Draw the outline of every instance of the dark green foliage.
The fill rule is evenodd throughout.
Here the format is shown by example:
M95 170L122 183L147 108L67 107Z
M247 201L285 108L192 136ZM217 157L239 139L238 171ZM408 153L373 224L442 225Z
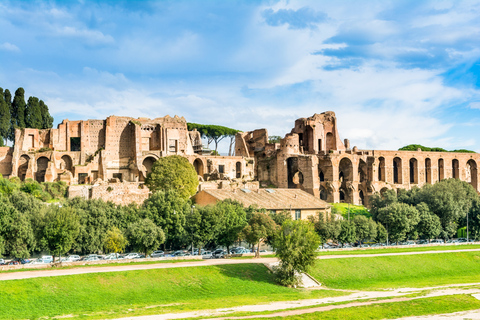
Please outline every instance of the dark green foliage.
M365 216L359 215L354 217L353 222L355 223L356 239L362 242L368 239L369 239L376 238L371 236L370 226L369 221ZM375 229L375 237L376 235L376 227Z
M12 116L15 120L15 126L19 128L25 128L26 126L25 116L26 112L25 93L24 89L20 87L16 90L14 98L12 104L12 109L13 111Z
M13 115L12 102L12 96L9 90L5 89L3 96L5 103L6 103L9 110L10 124L8 133L6 137L9 141L14 141L14 135L15 119Z
M313 225L310 221L295 220L285 220L285 221L275 235L273 243L273 247L281 263L275 271L277 281L283 285L292 286L298 284L298 280L297 273L307 272L310 267L314 264L316 257L316 250L320 243L320 238L316 233Z
M159 159L153 164L151 172L147 176L145 183L149 188L153 192L161 191L176 190L179 196L188 199L196 193L198 184L198 179L196 171L192 164L190 164L186 158L178 155L173 155L171 156L163 157Z
M58 181L54 182L46 182L42 183L42 185L45 191L49 193L53 199L62 199L66 197L68 188L67 184L63 181Z
M208 146L211 142L215 142L215 152L217 152L218 147L218 143L226 137L234 137L237 132L241 132L238 130L222 126L214 125L206 125L194 123L187 123L188 130L191 131L195 129L199 132L203 137L208 139Z
M340 221L335 214L327 214L319 213L318 217L315 221L315 231L319 234L322 244L323 244L330 240L335 241L337 240L341 229Z
M246 215L243 205L238 202L228 199L217 203L213 208L213 213L218 217L220 222L219 227L219 231L217 239L217 244L227 247L227 252L229 253L230 246L239 239L239 234L246 225L247 224Z
M26 127L31 128L41 129L42 127L42 115L39 103L39 99L36 97L29 97L25 113L25 119Z
M427 204L422 202L415 206L419 213L419 222L416 229L419 236L425 239L434 239L438 237L442 231L442 227L441 225L440 218L436 215L431 212Z
M2 88L0 88L0 146L3 146L5 140L8 139L11 123L10 124L11 119L9 105L5 102L4 97L4 93Z
M281 136L269 136L269 138L268 142L271 143L280 143L281 138L282 140Z
M74 209L70 207L61 207L54 205L48 207L44 217L41 242L42 246L55 256L60 256L68 252L73 247L76 238L79 232L80 224L79 218Z
M356 229L355 224L353 220L342 220L340 223L340 231L338 237L338 241L343 244L346 243L351 243L355 242L356 238Z
M276 224L280 226L283 225L284 221L288 220L292 220L292 216L290 212L285 210L282 211L273 213L272 211L270 214L269 214L272 219L273 220L274 220Z
M207 206L203 207L195 207L190 214L186 214L185 233L188 243L193 242L196 247L197 245L199 250L207 244L217 239L221 225L221 220L214 209L214 206Z
M128 237L129 241L134 248L145 254L146 257L148 255L159 247L165 240L165 236L161 228L156 225L152 220L148 219L142 219L135 223L130 224L128 228Z
M42 123L41 128L44 129L48 129L53 127L53 122L54 120L52 116L50 115L48 107L44 102L45 101L41 100L39 101L39 105L42 117Z
M277 229L277 225L275 223L268 215L264 213L257 212L252 214L251 218L248 221L248 223L242 231L242 235L245 240L249 243L253 245L257 244L256 257L259 257L259 250L261 242L266 242L268 238L272 239L274 234Z
M440 152L448 152L467 153L477 153L474 151L463 149L458 149L450 151L448 151L442 148L436 147L433 148L420 145L416 144L410 144L399 149L399 151L416 151L421 148L421 151Z

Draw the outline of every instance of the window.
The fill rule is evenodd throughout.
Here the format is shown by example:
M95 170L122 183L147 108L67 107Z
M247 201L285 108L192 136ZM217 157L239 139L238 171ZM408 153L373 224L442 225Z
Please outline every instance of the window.
M119 179L120 182L124 182L123 181L122 173L113 173L113 178Z
M276 214L276 210L270 210L271 215L272 214Z
M81 151L81 138L79 137L71 137L70 140L70 151Z
M28 140L26 141L30 142L29 148L34 148L34 135L32 134L27 135L29 136Z
M174 139L169 139L169 152L176 153L177 153L178 144L178 140Z
M301 220L301 210L295 210L295 220Z
M223 165L219 165L219 173L223 173L221 174L225 173L225 166Z
M87 173L79 173L78 176L78 183L81 184L85 184L87 179L88 175Z

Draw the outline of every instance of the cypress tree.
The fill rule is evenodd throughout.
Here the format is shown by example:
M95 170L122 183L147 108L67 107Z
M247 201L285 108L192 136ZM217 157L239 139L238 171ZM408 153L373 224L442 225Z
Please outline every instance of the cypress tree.
M10 111L8 106L4 99L4 95L3 88L0 88L0 146L4 146L4 140L8 137L11 123L10 122Z
M9 109L10 119L10 125L8 134L6 138L10 141L14 142L14 130L16 123L15 124L15 119L13 115L12 102L12 96L9 90L7 89L5 89L4 94L4 100L6 103Z
M13 112L12 115L15 119L15 127L21 128L25 128L26 127L25 118L26 105L24 96L25 92L23 88L22 89L21 87L16 90L12 105Z
M30 128L34 128L41 129L42 127L42 116L38 98L36 97L29 97L25 113L25 117L26 127Z
M49 129L53 127L53 117L50 115L48 107L41 99L39 103L42 117L42 129Z

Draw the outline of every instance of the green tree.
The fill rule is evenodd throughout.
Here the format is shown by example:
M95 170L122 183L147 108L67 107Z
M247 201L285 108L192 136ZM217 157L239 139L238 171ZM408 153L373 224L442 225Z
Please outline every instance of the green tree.
M299 281L297 274L305 272L315 263L316 255L316 250L320 243L320 239L314 228L313 224L309 221L295 220L285 220L281 227L275 235L273 243L273 247L280 261L280 265L275 271L277 281L284 285L297 285Z
M322 245L328 241L328 240L337 241L340 233L341 227L341 221L336 214L330 213L332 214L328 214L319 213L318 218L314 219L315 227L316 232L319 234L321 241Z
M441 222L438 216L430 212L428 205L422 202L417 205L416 208L419 213L419 222L417 226L417 231L419 236L423 238L428 240L437 238L440 234L442 230Z
M25 117L26 127L33 128L41 129L42 127L42 115L39 103L39 99L36 97L29 97L27 104L25 113Z
M165 235L163 231L160 227L156 226L152 220L148 219L143 219L128 226L128 234L129 242L138 250L146 256L158 248L165 240Z
M117 257L119 253L123 253L127 243L126 239L123 234L118 228L114 227L114 228L108 231L105 240L105 246L106 252L111 253L115 253Z
M11 123L10 110L8 105L4 99L4 93L2 88L0 88L0 146L3 146L6 139L7 140L8 139Z
M370 197L371 209L370 211L372 215L372 218L377 221L378 220L376 216L377 216L378 212L379 209L384 208L389 205L397 202L397 193L393 190L389 189L382 193L384 194L377 193L373 195Z
M386 227L389 239L389 240L394 241L400 241L405 239L407 234L413 229L415 228L419 221L419 215L417 210L415 207L402 203L393 203L385 207L378 210L377 219Z
M214 204L216 205L213 208L214 213L220 218L219 224L220 224L219 232L217 238L217 244L227 247L227 252L230 253L229 249L234 242L238 240L240 233L247 224L246 213L242 204L238 202L227 199Z
M16 90L14 98L12 104L12 109L13 111L11 115L15 120L14 128L16 127L21 128L25 128L26 126L25 117L26 109L25 96L24 98L25 93L24 89L20 87Z
M279 212L270 212L269 214L272 219L273 220L274 220L277 225L282 226L284 221L288 220L292 220L292 216L290 212L286 210L283 210Z
M44 129L48 129L53 127L53 117L50 115L48 106L45 104L43 100L39 100L39 105L42 117L42 123L41 128Z
M29 220L26 214L17 210L10 202L7 197L0 195L0 238L3 239L2 242L3 251L12 257L27 258L35 246L35 237Z
M79 231L80 223L79 218L73 208L69 207L50 206L45 214L43 230L42 245L50 252L54 255L54 262L55 260L55 255L60 256L67 253L73 246Z
M219 222L221 218L217 216L213 206L206 206L204 207L194 207L191 214L186 215L185 233L190 243L192 242L197 245L200 253L203 246L217 238L221 226Z
M267 142L272 143L280 143L281 138L282 140L281 136L269 136L269 141Z
M260 252L260 246L262 242L266 242L268 238L272 238L278 226L275 223L267 214L256 212L251 217L242 232L243 237L246 241L254 246L256 243L257 249L255 255L256 259L260 257L259 250Z
M377 242L382 243L386 242L387 240L387 231L386 229L381 223L377 222L377 234L376 238Z
M180 196L178 194L175 190L170 189L165 192L161 191L155 193L145 200L142 209L142 217L150 219L158 226L161 227L166 237L166 245L170 246L180 243L186 234L185 230L186 218L192 212L191 202Z
M9 108L10 116L10 124L9 131L7 137L6 137L9 141L14 142L14 137L15 139L14 132L15 126L16 124L13 111L12 102L12 96L9 90L5 88L4 94L3 96L8 108Z
M215 144L215 152L218 153L217 151L218 147L218 143L222 140L227 137L231 137L229 155L231 155L231 151L234 140L235 134L241 131L234 129L222 126L214 125L206 125L194 123L187 123L188 130L190 131L195 129L200 132L202 138L207 138L207 142L209 146L213 141Z
M364 216L360 215L356 216L355 216L353 220L355 224L356 236L356 240L363 242L368 239L369 239L371 234L370 230L369 219Z
M199 184L197 174L193 165L189 163L187 159L181 156L173 155L172 156L162 157L153 164L151 172L147 176L145 183L149 188L153 192L159 191L176 190L179 196L188 199L196 193L198 184Z
M338 241L343 244L347 243L351 243L355 242L356 238L356 231L355 224L353 220L342 220L340 223L340 231L338 237Z

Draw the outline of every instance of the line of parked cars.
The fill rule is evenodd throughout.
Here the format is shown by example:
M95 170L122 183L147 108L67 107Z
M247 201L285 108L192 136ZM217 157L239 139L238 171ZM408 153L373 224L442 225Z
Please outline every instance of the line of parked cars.
M323 244L323 248L320 245L318 249L329 249L344 248L350 248L355 247L360 248L373 247L394 246L412 245L433 244L443 244L448 243L446 244L466 243L468 239L464 238L459 238L457 239L450 239L446 241L439 239L433 239L429 241L427 240L417 240L415 241L411 240L399 242L379 243L352 243L354 244L347 243L343 244L339 243L334 243L330 242L325 244ZM473 238L468 240L469 243L476 242Z

